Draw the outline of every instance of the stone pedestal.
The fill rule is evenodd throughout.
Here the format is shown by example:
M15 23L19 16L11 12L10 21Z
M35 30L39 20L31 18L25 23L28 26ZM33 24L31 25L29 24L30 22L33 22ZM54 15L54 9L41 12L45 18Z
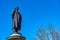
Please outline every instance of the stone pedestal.
M8 40L25 40L25 36L24 38L22 35L14 33L15 34L10 35L7 39Z

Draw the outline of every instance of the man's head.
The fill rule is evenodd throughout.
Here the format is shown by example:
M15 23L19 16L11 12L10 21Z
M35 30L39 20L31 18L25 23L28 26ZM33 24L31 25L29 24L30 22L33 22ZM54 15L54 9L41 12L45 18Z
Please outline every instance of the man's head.
M18 6L14 9L18 11L19 10Z

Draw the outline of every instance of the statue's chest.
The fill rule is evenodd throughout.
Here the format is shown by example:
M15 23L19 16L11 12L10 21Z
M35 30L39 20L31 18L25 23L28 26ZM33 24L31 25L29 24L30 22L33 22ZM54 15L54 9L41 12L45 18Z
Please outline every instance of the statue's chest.
M18 18L18 14L16 12L14 15L15 20L16 19Z

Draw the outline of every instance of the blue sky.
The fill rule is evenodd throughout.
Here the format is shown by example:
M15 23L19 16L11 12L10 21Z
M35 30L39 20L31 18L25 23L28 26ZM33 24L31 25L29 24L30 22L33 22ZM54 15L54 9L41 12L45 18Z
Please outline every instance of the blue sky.
M31 40L34 36L36 31L40 26L44 26L44 28L47 28L48 24L53 24L56 28L57 29L59 30L60 28L60 0L0 0L0 40L6 40L6 39L10 34L11 36L12 30L12 20L11 13L12 15L12 11L17 5L19 8L19 12L21 13L22 17L22 26L20 31L18 32L22 33L22 35L26 37L26 40Z

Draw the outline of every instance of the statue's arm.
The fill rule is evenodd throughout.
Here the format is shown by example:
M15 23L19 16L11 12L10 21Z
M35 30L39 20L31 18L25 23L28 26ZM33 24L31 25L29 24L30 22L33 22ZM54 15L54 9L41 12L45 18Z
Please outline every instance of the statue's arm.
M12 18L14 18L15 10L13 10L12 13Z
M19 15L19 19L20 25L22 21L22 17L20 13L19 12L20 17Z

